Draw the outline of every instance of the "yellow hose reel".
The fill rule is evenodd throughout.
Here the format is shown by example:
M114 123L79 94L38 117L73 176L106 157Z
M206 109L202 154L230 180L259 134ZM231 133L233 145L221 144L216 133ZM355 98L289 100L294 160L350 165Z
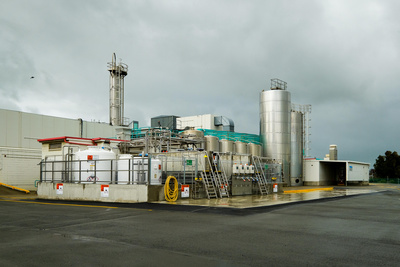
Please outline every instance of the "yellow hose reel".
M178 190L178 183L177 179L173 176L168 176L165 183L164 189L165 199L169 202L173 202L177 200L178 198L179 191ZM170 187L170 181L172 180L174 184L174 188L172 190Z

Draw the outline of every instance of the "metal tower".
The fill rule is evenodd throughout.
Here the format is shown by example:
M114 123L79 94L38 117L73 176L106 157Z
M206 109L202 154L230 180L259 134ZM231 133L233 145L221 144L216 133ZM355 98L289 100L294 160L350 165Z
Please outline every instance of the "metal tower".
M121 62L117 65L115 52L114 54L113 52L112 61L108 63L108 70L110 73L110 125L117 126L121 126L125 125L124 118L124 78L127 74L128 68L129 67Z

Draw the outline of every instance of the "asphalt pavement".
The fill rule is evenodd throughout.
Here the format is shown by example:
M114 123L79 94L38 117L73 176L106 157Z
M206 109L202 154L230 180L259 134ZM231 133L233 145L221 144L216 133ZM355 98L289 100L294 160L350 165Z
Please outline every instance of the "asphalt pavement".
M186 265L195 266L398 266L400 242L400 187L388 185L367 193L331 198L323 198L266 207L233 208L207 207L195 205L169 205L153 203L137 204L112 204L81 202L64 202L37 200L34 195L12 194L0 194L0 266L182 266Z

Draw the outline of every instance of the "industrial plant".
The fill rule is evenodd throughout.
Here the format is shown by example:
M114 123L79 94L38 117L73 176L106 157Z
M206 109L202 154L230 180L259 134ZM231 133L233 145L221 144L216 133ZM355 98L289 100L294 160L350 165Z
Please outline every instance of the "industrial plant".
M292 104L287 82L274 78L260 94L259 107L260 135L235 132L234 120L223 115L203 114L186 117L162 114L152 118L149 127L139 127L139 122L127 120L124 116L124 79L128 74L128 65L116 61L115 53L108 65L110 78L109 91L109 123L86 122L80 119L73 120L5 110L1 110L2 138L0 145L0 182L36 190L41 198L72 200L87 200L111 202L128 202L175 201L179 198L214 199L246 195L265 195L282 191L283 187L311 185L331 185L368 184L369 164L355 161L338 160L338 147L332 144L324 160L310 157L310 135L311 105ZM20 168L26 166L25 171Z

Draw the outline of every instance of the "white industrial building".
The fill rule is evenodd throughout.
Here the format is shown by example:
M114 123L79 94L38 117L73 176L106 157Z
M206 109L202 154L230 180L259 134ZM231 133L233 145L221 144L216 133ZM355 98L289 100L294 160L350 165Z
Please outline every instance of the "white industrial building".
M0 109L0 183L8 184L30 190L35 190L40 175L39 166L42 156L42 145L36 140L40 139L64 136L71 136L83 138L94 138L99 137L116 139L123 131L123 127L119 126L112 126L106 123L92 122L83 121L82 119L72 119L43 115L29 113L4 109Z
M224 116L220 116L209 114L202 115L183 117L176 117L176 124L178 129L184 129L190 127L196 129L206 129L224 131L234 131L234 121Z
M304 161L304 168L305 166L304 175L304 186L311 185L309 186L320 185L338 185L361 184L361 185L369 183L369 164L360 162L340 160L323 160L309 159Z

